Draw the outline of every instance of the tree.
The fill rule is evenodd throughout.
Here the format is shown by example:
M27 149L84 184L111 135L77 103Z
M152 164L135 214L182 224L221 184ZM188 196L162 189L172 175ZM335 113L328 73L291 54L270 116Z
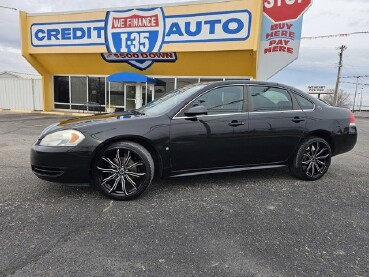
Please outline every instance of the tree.
M350 106L351 103L350 98L350 94L341 89L339 89L337 95L337 106L342 107L346 106ZM322 99L326 102L333 106L334 106L334 89L328 89L324 92L330 94L325 94L323 98Z

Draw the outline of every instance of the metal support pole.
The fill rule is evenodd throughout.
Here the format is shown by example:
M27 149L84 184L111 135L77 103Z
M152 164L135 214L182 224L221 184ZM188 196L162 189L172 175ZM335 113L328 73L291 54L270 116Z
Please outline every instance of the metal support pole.
M361 78L357 76L356 78L357 78L356 86L354 98L353 107L353 112L355 112L355 106L357 93L358 87L359 78Z
M146 82L145 88L146 86L145 99L145 104L147 104L148 90L148 83Z
M110 93L111 87L110 82L109 80L108 87L108 99L109 103L108 107L109 109L109 113L111 110L111 98Z

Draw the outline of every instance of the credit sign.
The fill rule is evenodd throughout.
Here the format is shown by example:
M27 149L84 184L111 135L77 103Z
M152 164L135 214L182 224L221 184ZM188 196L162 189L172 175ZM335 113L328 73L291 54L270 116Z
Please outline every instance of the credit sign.
M35 23L31 25L31 44L35 47L47 47L90 46L105 45L108 53L160 53L164 44L187 43L209 43L223 41L247 41L250 36L252 20L252 13L248 10L235 10L204 13L182 14L165 16L163 8L152 8L148 9L134 9L119 11L108 11L104 20L47 23ZM157 60L139 59L124 59L124 61L139 69L143 70L151 66Z
M251 12L247 10L241 10L191 14L185 14L166 16L162 8L155 8L153 9L138 9L123 11L116 11L108 12L105 20L80 21L70 22L44 23L34 23L31 27L31 42L34 47L67 46L106 45L109 52L150 52L160 49L162 44L173 43L213 42L222 41L244 41L248 39L250 35L252 16Z

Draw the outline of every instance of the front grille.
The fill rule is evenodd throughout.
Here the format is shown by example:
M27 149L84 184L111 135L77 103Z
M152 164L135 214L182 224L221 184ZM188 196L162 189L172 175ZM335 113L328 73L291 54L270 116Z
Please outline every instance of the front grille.
M49 177L60 177L62 174L63 176L64 170L60 168L58 168L42 167L38 166L32 166L32 168L33 172L37 175Z

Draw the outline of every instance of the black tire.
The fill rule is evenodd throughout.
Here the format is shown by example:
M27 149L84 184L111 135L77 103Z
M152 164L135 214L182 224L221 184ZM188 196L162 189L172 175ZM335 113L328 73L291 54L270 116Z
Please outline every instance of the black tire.
M97 188L100 192L112 199L125 201L136 198L144 192L152 182L154 175L154 162L149 152L141 145L137 143L125 141L113 143L99 152L92 166L92 180L93 186Z
M329 144L324 139L317 137L309 137L303 141L299 147L290 167L290 170L293 175L301 179L311 181L317 180L324 176L326 172L327 172L331 162L331 148Z

